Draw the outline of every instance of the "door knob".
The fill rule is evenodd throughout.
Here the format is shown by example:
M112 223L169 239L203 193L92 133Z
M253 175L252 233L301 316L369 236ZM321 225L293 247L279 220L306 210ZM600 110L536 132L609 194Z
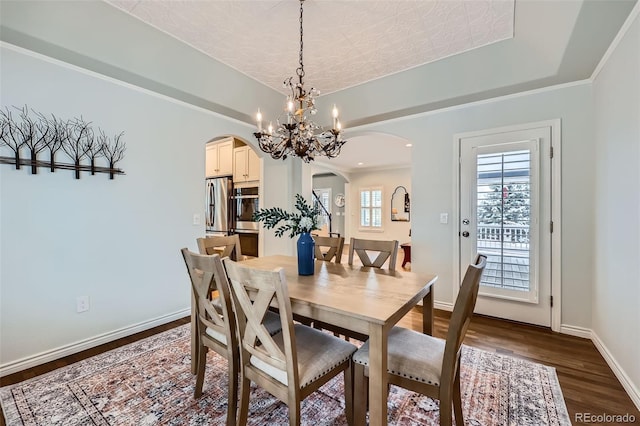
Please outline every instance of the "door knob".
M470 236L468 235L470 235L468 231L464 231L463 233L462 231L462 236L466 238Z

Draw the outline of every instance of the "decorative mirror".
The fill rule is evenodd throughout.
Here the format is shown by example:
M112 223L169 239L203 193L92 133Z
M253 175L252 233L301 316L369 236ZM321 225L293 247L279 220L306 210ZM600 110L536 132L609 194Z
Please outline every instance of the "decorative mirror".
M391 221L402 221L406 222L410 221L410 201L408 192L404 186L397 186L392 195L391 204Z

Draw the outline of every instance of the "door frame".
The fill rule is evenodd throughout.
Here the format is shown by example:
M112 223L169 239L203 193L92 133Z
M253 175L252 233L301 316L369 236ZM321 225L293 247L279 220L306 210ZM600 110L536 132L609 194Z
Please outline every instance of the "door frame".
M550 215L553 226L553 231L551 238L550 256L551 284L551 294L553 301L551 308L551 330L559 333L561 329L562 293L561 269L562 263L561 198L561 118L542 121L501 127L468 132L453 134L453 180L454 184L453 199L453 210L452 214L454 226L452 227L453 249L453 298L452 307L457 297L461 278L460 270L461 258L460 253L461 249L460 236L460 201L461 183L460 179L461 163L460 159L461 149L461 140L465 138L490 135L492 134L526 130L543 127L550 127L551 140L550 145L553 151L550 168L551 172L551 211ZM550 152L541 152L541 162L545 155L550 157ZM551 224L541 224L541 226L551 226Z

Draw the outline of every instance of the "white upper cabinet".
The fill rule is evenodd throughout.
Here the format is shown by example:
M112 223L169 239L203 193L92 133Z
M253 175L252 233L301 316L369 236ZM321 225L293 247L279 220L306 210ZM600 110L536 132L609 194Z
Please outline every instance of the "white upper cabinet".
M258 155L248 146L243 146L234 149L233 162L234 160L233 171L233 178L234 182L258 181L260 178L260 163Z
M207 177L224 176L233 175L233 157L234 143L233 139L228 139L221 142L207 144L206 149L206 164L205 168Z

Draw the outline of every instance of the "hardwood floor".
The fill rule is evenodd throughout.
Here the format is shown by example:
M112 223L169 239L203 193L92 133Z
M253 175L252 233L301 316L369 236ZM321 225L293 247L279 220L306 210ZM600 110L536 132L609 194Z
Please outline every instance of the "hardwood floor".
M608 366L591 341L571 336L554 333L547 329L475 315L463 343L489 351L523 358L555 367L572 423L579 424L576 420L576 413L623 415L629 413L635 416L635 424L640 424L640 414ZM0 386L10 385L42 374L157 333L189 322L189 317L112 342L32 368L0 378ZM449 313L437 310L433 335L444 338L448 325ZM401 320L400 325L417 330L422 328L420 307L417 307ZM595 425L610 425L615 423L588 423Z
M627 424L640 424L640 414L618 380L590 340L552 332L546 328L534 326L482 316L474 315L463 344L490 351L526 359L556 368L565 401L572 423L579 424L576 420L576 413L590 413L594 415L609 414L613 415L629 413L635 417L635 423ZM449 312L436 310L434 336L445 338L448 326ZM399 325L421 331L421 313L416 309L401 320ZM608 425L618 423L588 423L595 425Z

